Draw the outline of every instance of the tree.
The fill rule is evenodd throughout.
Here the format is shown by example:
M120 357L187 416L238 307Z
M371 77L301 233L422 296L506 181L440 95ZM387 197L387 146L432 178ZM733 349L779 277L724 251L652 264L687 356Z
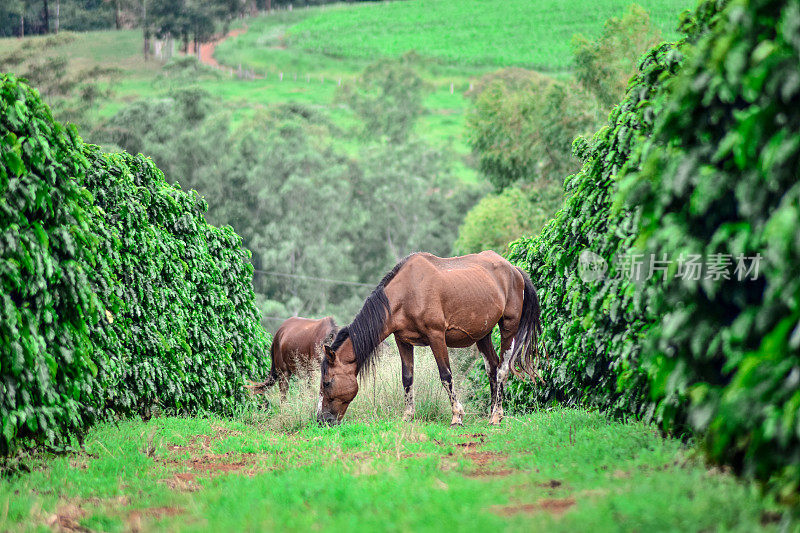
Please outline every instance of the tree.
M501 192L487 195L476 204L467 214L458 231L458 238L454 245L454 253L465 254L491 249L501 253L506 252L509 243L521 237L537 234L560 205L563 193L560 185L548 181L542 189L532 188L508 187Z
M145 51L145 58L148 53L147 42L151 34L161 38L170 35L183 41L183 51L189 53L189 42L193 43L193 51L197 53L199 44L210 40L213 36L216 23L227 20L239 11L238 2L232 2L228 0L183 0L177 3L173 0L142 0L142 27L146 42Z
M366 138L385 136L390 142L399 143L406 141L410 136L414 125L423 112L422 95L427 91L427 85L418 73L421 66L420 58L415 53L408 53L398 59L385 59L369 65L359 77L355 85L346 85L340 88L337 99L350 107L362 122L362 135Z
M362 173L354 186L353 200L358 219L349 233L353 248L352 261L358 265L362 281L374 281L385 270L413 251L423 250L442 255L450 255L457 231L465 213L484 191L480 187L465 185L448 171L451 166L447 153L417 139L403 144L382 143L364 147L361 163Z
M209 198L209 222L232 225L252 252L252 261L257 270L255 285L263 307L277 314L336 315L346 322L363 302L366 288L372 285L403 256L419 249L449 256L462 216L484 191L478 186L466 186L449 172L450 162L445 151L410 137L402 142L392 142L385 136L365 144L357 156L348 153L339 141L346 133L335 127L324 113L304 105L290 104L273 106L234 129L230 114L205 92L197 87L185 86L172 91L167 99L135 101L96 131L98 142L151 154L160 167L187 188L193 188ZM186 78L179 74L169 81L179 84ZM177 73L192 64L174 64ZM408 132L413 131L413 121L408 120ZM387 108L375 101L375 110ZM378 123L387 124L385 117L378 117ZM420 107L419 101L405 109Z
M605 112L609 111L623 96L629 80L636 72L638 62L643 53L661 40L660 32L650 24L649 14L640 5L632 4L621 18L611 18L605 22L602 34L594 41L580 34L573 36L573 62L575 69L575 76L579 84L596 97Z
M499 191L517 181L532 182L543 180L559 179L578 168L577 160L572 157L570 147L574 138L590 130L596 124L597 114L592 103L593 99L576 87L535 72L515 68L501 70L483 77L470 94L473 104L467 116L467 131L469 142L477 158L480 170Z

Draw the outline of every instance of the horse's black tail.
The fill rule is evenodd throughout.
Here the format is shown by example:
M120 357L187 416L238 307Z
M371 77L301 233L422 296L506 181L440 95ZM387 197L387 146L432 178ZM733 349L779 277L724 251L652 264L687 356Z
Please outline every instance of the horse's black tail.
M538 368L540 353L538 346L542 330L541 323L541 311L538 297L529 275L522 269L517 267L524 279L524 286L523 305L517 333L514 338L512 351L509 363L509 369L517 375L523 374L534 380L539 379ZM519 366L519 371L514 367Z
M277 338L273 338L270 350L271 364L270 372L265 381L260 383L251 381L246 387L253 394L265 393L270 388L276 384L278 379L275 357L275 349L278 342Z

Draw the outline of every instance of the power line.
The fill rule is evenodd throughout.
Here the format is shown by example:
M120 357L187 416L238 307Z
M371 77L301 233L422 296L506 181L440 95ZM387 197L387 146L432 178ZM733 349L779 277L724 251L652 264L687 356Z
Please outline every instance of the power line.
M283 277L304 279L323 282L364 287L373 287L373 285L358 282L342 280L338 280L318 277L269 271L254 269L254 273Z

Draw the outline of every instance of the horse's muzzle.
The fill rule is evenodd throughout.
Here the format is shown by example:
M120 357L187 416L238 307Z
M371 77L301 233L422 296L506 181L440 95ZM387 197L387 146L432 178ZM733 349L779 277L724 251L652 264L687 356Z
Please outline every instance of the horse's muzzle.
M317 415L317 422L321 425L327 425L331 426L334 425L338 425L340 422L339 418L334 414L330 412L326 411L320 411Z

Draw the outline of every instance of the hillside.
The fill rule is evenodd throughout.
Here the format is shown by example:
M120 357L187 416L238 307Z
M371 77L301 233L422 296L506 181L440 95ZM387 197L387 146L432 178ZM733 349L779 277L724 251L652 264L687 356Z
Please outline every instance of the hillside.
M388 2L343 6L316 14L289 29L288 42L291 46L336 57L365 59L400 55L409 50L444 63L472 67L520 66L542 71L562 71L570 68L572 35L577 34L596 37L606 19L617 16L632 3L628 0L581 0L566 2L507 0L500 4L489 1L474 1L423 0L411 2ZM647 10L656 26L666 39L675 38L677 14L692 6L685 0L638 0L638 4Z
M429 0L422 2L384 2L377 4L343 5L275 12L243 21L248 31L217 46L215 57L225 68L219 75L204 75L192 80L221 100L238 121L272 104L290 102L312 105L325 110L340 127L349 128L354 118L334 100L339 85L349 83L371 62L382 57L394 57L412 49L430 60L420 74L428 81L431 91L425 102L426 111L416 129L423 138L457 153L456 173L468 182L480 179L467 158L469 151L464 138L464 116L468 103L463 94L476 76L505 65L520 65L568 76L571 37L576 33L597 37L608 17L619 16L630 3L626 0L582 0L580 10L557 3L509 1L499 10L485 2L452 3ZM120 69L112 98L91 111L95 120L110 117L123 106L140 98L163 97L175 85L164 80L163 61L141 59L141 33L135 30L74 33L60 43L43 51L43 55L68 58L68 69L74 73L88 72L95 67L112 67ZM675 37L678 13L692 6L692 0L641 1L665 39ZM21 46L19 39L0 39L0 56ZM240 68L254 73L256 79L240 79L235 73ZM46 37L26 38L25 43L42 43ZM432 17L433 22L420 25L420 16ZM447 33L440 31L443 23L449 24Z

